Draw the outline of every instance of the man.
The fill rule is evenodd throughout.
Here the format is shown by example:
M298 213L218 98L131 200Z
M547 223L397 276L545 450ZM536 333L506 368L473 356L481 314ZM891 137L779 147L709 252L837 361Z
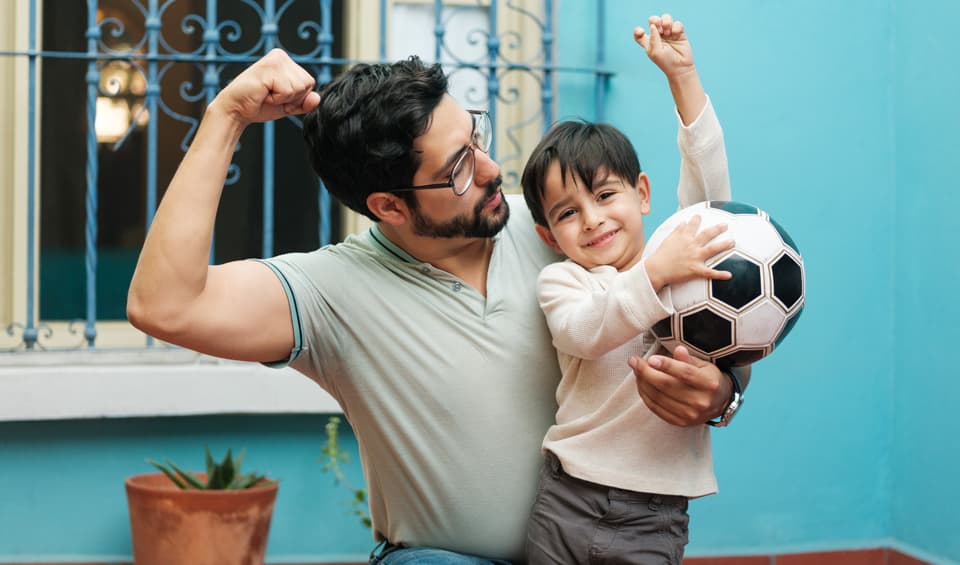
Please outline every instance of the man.
M557 258L538 238L521 198L505 197L500 190L499 168L487 154L492 127L486 114L466 111L447 94L443 73L414 59L393 65L356 66L316 94L312 76L277 49L241 73L212 102L156 214L131 283L127 314L135 327L166 341L215 356L259 362L287 362L319 383L339 401L357 436L369 493L374 536L386 544L376 561L406 560L421 563L485 563L522 559L526 523L535 492L541 440L553 417L559 372L550 337L535 297L535 279L541 267ZM207 264L217 206L234 147L247 125L307 112L305 130L316 169L333 195L377 222L368 232L312 253L211 266ZM714 366L662 359L659 368L635 362L640 394L655 413L676 425L698 425L722 413L731 400L732 384Z

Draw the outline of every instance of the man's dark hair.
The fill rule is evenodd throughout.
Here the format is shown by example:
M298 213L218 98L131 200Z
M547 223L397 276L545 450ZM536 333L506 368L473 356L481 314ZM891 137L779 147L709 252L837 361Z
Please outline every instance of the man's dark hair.
M393 64L357 65L325 86L320 92L321 103L305 116L303 130L312 166L330 193L351 209L375 221L379 219L367 208L366 199L372 193L410 184L421 162L420 156L413 149L414 140L427 130L432 113L447 91L447 79L438 63L428 67L416 56Z
M545 178L550 165L555 161L559 164L562 179L566 180L569 170L591 193L598 173L616 176L633 185L641 171L640 165L635 149L627 137L613 126L582 121L564 121L554 125L532 152L524 169L521 180L524 197L535 222L544 227L548 226L542 202L545 188Z

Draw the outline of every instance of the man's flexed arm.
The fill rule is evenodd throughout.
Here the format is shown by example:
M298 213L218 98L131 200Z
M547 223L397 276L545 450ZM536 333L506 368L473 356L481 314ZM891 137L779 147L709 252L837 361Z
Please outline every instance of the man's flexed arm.
M265 265L252 261L238 261L219 266L207 265L218 204L236 143L248 125L309 111L319 103L319 95L313 91L314 79L283 52L275 49L236 77L208 106L196 135L167 190L149 230L128 292L127 315L134 326L159 339L212 355L252 361L270 361L286 358L294 344L288 302L278 279Z

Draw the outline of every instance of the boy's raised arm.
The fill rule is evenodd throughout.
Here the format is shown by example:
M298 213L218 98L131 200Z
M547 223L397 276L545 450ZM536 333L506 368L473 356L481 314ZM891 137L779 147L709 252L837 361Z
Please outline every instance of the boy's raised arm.
M637 377L638 392L652 411L669 423L681 426L698 425L721 414L732 398L732 383L713 364L694 358L683 348L678 348L673 358L655 355L647 361L637 355L628 360ZM648 18L649 32L639 27L634 30L634 40L645 49L648 56L665 74L683 125L689 126L700 117L707 104L707 98L694 64L691 46L682 23L675 20L668 14ZM692 144L707 143L711 151L696 151L694 164L685 153L681 165L679 193L681 206L692 203L683 200L729 199L730 195L726 156L721 133L716 139L694 140ZM750 370L748 366L736 372L742 384L749 382ZM713 126L719 132L719 123Z
M320 96L313 91L314 79L284 53L276 49L252 65L225 87L207 108L198 131L165 194L145 240L129 290L127 308L128 318L135 327L164 341L220 357L254 361L273 361L287 358L294 343L287 298L277 277L265 265L252 261L239 261L217 266L207 265L217 209L236 143L248 125L308 111L317 105Z
M682 22L674 21L670 14L659 16L652 16L648 19L649 33L641 27L634 28L634 40L643 47L651 61L659 67L666 77L683 124L690 125L700 114L706 103L706 95L694 64L691 45L686 35Z

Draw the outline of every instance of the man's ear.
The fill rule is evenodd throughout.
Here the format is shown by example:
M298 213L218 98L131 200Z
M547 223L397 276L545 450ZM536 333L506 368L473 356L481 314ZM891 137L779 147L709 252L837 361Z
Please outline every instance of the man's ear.
M401 225L407 222L410 217L410 211L406 202L401 198L395 194L384 192L374 192L367 196L366 203L371 212L382 221L391 225Z
M638 191L642 201L642 206L641 210L644 215L651 211L650 203L651 192L649 178L646 173L641 172L637 178L634 186Z
M556 252L560 254L564 254L558 245L555 238L547 227L537 224L536 223L535 228L537 233L543 242Z

